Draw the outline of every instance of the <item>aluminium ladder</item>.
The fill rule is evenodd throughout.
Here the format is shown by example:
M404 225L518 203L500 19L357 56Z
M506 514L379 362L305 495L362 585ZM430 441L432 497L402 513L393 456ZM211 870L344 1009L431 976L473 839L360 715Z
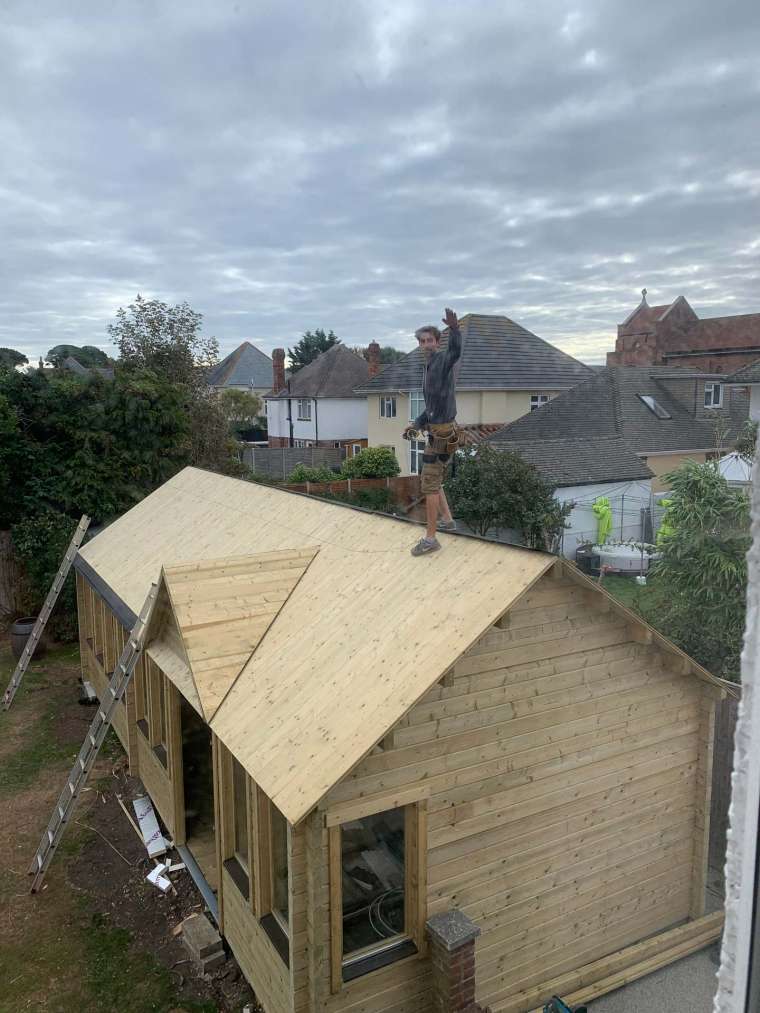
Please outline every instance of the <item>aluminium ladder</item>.
M43 632L48 619L55 605L68 573L90 523L90 517L83 515L71 540L37 619L3 697L4 710L8 710L29 664Z
M117 704L122 698L143 650L149 618L157 596L158 584L153 583L113 672L110 682L88 732L35 855L29 871L34 877L31 888L33 893L38 890L80 796L108 730Z

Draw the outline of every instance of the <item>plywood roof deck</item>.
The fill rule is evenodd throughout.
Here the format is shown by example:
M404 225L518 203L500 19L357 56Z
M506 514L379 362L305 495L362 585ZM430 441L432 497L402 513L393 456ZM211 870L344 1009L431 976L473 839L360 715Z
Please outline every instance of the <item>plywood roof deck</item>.
M81 550L82 557L130 609L138 612L149 586L165 566L172 595L189 628L215 621L214 595L220 591L229 598L229 581L247 583L251 556L289 550L317 553L211 718L211 727L292 823L299 822L489 626L555 561L552 556L478 540L441 535L444 551L418 560L409 554L417 529L388 517L354 511L327 502L187 468L99 534ZM222 559L242 572L211 576L210 562ZM195 597L188 598L188 587L195 586Z

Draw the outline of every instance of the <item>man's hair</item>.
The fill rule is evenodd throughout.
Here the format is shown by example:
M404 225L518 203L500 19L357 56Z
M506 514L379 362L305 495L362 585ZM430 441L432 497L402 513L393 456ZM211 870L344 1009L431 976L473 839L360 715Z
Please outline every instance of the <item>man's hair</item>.
M422 334L427 333L432 334L436 341L440 343L441 337L441 332L438 327L431 325L424 326L416 330L414 338L419 339Z

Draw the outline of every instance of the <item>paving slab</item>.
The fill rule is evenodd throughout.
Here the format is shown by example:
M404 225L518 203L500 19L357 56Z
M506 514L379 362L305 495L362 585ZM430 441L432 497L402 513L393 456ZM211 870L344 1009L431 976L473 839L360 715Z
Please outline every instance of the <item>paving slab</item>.
M716 974L718 970L719 944L715 943L707 948L653 973L616 991L593 1001L589 1005L589 1013L712 1013L714 995L717 988Z

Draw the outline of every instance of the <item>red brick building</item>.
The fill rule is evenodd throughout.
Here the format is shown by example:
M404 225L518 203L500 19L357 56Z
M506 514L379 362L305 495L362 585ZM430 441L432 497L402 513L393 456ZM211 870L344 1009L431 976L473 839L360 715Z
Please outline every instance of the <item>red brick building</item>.
M729 373L741 368L760 357L760 313L700 319L684 296L680 296L670 305L648 306L644 288L641 303L618 328L615 351L607 354L607 365L659 365L695 367L706 372Z

